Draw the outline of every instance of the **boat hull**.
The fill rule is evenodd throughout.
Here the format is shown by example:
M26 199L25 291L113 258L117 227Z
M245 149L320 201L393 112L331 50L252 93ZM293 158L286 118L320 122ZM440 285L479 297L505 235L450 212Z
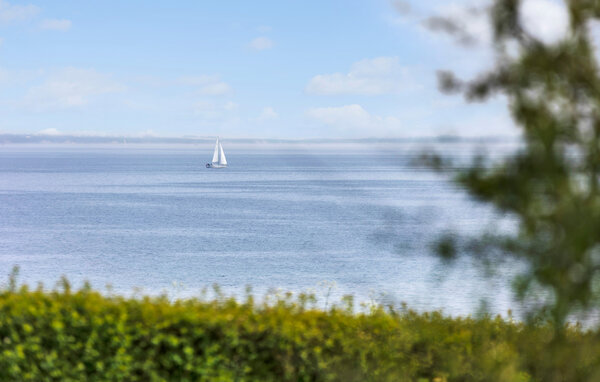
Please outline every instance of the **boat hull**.
M215 168L213 169L227 168L227 165L223 165L207 163L206 166L206 168Z

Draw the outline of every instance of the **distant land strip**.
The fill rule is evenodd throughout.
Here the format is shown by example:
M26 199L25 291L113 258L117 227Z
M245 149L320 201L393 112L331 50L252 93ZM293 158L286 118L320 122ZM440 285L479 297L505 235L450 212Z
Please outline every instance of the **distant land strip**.
M27 144L40 143L66 144L70 143L79 144L196 144L213 143L217 136L194 136L166 137L147 135L143 136L75 135L62 134L56 135L34 134L15 134L5 133L0 135L0 144ZM514 142L517 138L501 136L467 137L448 135L442 135L431 137L411 137L379 138L375 137L352 139L332 139L322 138L300 139L272 139L250 138L227 138L226 141L230 143L251 144L359 144L397 143L416 142Z

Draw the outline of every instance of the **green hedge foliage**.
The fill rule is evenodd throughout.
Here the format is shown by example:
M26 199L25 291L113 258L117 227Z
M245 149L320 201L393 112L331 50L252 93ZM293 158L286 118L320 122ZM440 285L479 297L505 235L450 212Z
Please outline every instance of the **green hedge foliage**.
M549 345L556 342L553 328L547 325L530 326L498 317L468 318L451 318L439 313L417 313L410 310L373 307L367 312L356 312L349 299L345 307L335 306L325 311L310 307L310 296L282 297L269 303L256 303L250 296L246 300L224 299L170 301L167 297L128 298L101 294L87 287L73 292L65 282L63 289L51 292L11 286L0 292L0 381L436 381L555 381L600 380L597 368L600 352L597 332L573 328L567 329L559 347Z

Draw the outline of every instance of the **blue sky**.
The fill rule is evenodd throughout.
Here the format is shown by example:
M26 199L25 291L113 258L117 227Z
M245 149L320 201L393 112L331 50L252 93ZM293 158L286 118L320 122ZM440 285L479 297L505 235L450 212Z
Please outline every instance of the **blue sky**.
M127 135L255 137L274 138L341 138L426 136L453 133L466 136L511 135L516 134L501 97L486 104L467 105L459 98L438 94L434 72L439 69L451 69L468 78L491 64L485 20L474 14L463 27L478 40L468 48L427 28L424 20L438 13L460 16L465 6L483 2L427 0L409 2L383 0L225 1L10 1L0 0L0 133L19 133ZM554 0L529 0L545 10Z

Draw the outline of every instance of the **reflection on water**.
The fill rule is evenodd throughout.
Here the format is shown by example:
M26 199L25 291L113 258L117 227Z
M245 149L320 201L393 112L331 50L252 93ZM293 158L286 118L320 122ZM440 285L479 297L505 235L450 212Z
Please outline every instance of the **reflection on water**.
M510 229L507 219L499 220L489 208L477 204L444 177L411 165L420 151L413 146L400 146L390 151L288 152L228 151L229 169L208 171L203 165L208 154L190 149L115 149L91 150L6 147L0 154L0 267L6 275L13 265L20 265L22 281L53 285L63 273L77 284L86 279L99 289L110 283L117 293L130 293L137 287L150 294L173 290L174 281L179 295L192 295L216 282L227 292L242 292L247 284L260 294L272 287L296 291L320 288L323 281L336 282L329 298L333 301L349 293L364 301L374 296L397 303L403 301L418 309L442 309L451 314L474 313L481 298L487 298L493 311L504 312L512 306L506 280L513 271L507 263L496 278L488 281L470 259L462 259L451 269L430 255L430 243L441 232L449 229L468 234L499 226ZM447 144L436 148L463 159L472 153L471 146ZM492 152L500 155L512 146L492 145Z

